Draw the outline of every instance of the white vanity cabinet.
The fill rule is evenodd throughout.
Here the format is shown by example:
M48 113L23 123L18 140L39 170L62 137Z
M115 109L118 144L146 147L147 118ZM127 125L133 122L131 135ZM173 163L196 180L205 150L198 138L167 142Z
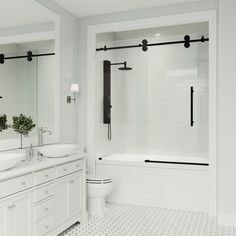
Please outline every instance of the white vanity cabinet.
M71 159L67 157L67 161L63 160L61 164L58 159L55 165L53 165L53 161L49 160L50 166L45 164L45 168L41 168L31 172L2 181L0 179L0 236L43 236L45 235L56 236L76 222L84 222L86 215L86 174L85 159L84 156L79 159L75 157Z

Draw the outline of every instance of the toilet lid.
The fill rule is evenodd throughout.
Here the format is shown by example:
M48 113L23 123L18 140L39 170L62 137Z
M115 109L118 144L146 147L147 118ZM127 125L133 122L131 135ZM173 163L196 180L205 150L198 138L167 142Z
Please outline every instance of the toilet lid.
M108 177L104 176L92 175L87 175L87 183L101 184L104 183L111 183L112 181L112 179Z

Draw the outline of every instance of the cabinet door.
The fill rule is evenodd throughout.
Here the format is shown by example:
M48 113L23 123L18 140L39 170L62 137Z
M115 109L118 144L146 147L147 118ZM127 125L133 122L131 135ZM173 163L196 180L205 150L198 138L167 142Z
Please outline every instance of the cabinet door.
M72 216L82 210L82 189L83 183L82 172L80 172L72 176L71 177L69 180L69 212L70 216Z
M5 232L4 236L31 236L32 234L32 228L33 224L32 219L33 219L32 212L32 199L31 194L26 194L13 198L6 202L5 209L6 215L4 224Z
M69 197L69 186L68 177L64 177L58 181L57 188L57 223L59 224L64 222L69 216L69 209L68 205Z
M70 218L72 216L81 210L82 202L82 189L83 183L82 172L77 172L77 173L69 175L60 179L58 182L57 187L57 223L59 224L64 222Z

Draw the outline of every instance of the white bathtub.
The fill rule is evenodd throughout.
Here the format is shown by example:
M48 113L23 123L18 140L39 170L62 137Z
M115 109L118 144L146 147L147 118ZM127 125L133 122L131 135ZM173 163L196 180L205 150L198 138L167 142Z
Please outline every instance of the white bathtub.
M108 197L108 201L132 204L161 207L164 208L171 208L185 210L208 212L209 208L209 168L207 158L201 157L192 157L162 156L144 155L122 154L114 154L110 155L104 155L96 161L96 173L111 176L115 182L115 189L112 194ZM145 162L145 160L159 161L160 163Z

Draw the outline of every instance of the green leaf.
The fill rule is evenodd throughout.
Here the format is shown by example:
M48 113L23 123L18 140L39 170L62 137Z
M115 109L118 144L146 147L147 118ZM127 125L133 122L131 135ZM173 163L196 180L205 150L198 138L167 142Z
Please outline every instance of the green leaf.
M13 116L13 125L11 126L14 130L16 132L20 134L25 136L28 135L31 130L36 126L32 118L30 117L25 116L24 114L20 114L20 116Z
M7 129L8 127L7 122L7 118L6 114L2 114L4 115L0 115L0 132L2 132L2 131Z

